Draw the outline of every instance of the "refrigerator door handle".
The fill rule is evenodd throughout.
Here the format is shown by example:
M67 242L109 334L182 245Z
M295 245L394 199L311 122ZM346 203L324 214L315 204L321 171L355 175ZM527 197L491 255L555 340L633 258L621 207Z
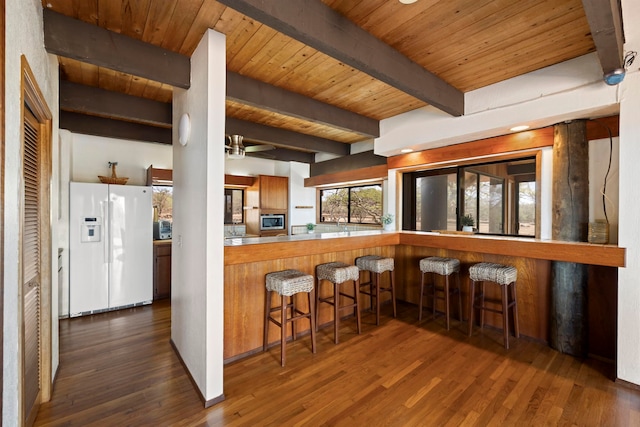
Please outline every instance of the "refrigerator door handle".
M113 206L113 202L110 198L107 202L107 206L108 210L107 214L108 216L108 220L106 232L106 237L108 253L108 259L107 261L110 265L113 261L113 253L112 237L113 239L112 232L112 220Z
M109 233L108 229L109 225L109 200L100 202L102 213L103 220L102 233L103 245L104 249L103 253L104 263L107 264L110 262L109 243Z

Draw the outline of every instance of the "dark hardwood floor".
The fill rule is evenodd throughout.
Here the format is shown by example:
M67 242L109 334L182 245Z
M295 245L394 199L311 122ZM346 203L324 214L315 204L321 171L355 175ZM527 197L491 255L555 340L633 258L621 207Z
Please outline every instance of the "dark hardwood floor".
M442 317L417 324L416 306L399 304L399 319L390 318L387 306L378 328L371 314L363 315L363 335L355 335L354 322L346 320L341 327L341 343L336 346L332 340L332 328L322 329L318 335L318 353L310 353L310 340L306 336L287 346L287 367L279 367L279 346L226 366L224 370L225 401L205 410L170 344L170 305L165 301L150 306L62 321L60 327L60 365L51 402L42 405L35 426L176 426L339 425L352 426L531 425L640 426L640 391L613 383L613 366L594 360L583 361L554 351L545 345L525 339L512 339L512 350L503 350L501 332L487 329L468 339L464 326L453 320L451 332L445 330Z

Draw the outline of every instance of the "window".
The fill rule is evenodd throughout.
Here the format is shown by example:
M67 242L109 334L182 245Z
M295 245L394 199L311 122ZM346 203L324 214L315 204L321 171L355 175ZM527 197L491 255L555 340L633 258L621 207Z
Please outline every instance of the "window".
M403 177L403 228L407 230L429 231L436 230L452 231L461 229L460 218L465 215L473 216L476 232L488 234L535 236L536 206L535 158L522 159L465 166L459 167L406 173Z
M172 221L172 205L173 199L172 186L154 186L152 188L153 192L152 197L152 202L156 219Z
M382 208L382 184L370 184L372 185L345 187L320 190L320 222L332 222L345 221L349 223L372 224L381 224Z
M239 224L244 222L243 212L244 198L244 190L240 189L225 188L225 203L224 224Z

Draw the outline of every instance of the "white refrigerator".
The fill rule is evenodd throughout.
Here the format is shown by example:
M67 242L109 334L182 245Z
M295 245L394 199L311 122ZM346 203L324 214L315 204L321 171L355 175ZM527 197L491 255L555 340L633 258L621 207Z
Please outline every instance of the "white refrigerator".
M69 247L70 261L69 284L70 317L82 315L147 303L151 303L153 295L152 274L153 216L151 187L70 182L70 206Z

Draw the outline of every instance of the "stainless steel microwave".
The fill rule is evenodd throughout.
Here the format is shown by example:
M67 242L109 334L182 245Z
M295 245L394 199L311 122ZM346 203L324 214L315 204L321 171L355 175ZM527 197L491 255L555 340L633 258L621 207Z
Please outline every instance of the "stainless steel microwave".
M167 240L172 238L172 222L165 220L160 220L153 223L153 236L154 240Z
M285 214L264 214L260 216L260 230L285 230Z

